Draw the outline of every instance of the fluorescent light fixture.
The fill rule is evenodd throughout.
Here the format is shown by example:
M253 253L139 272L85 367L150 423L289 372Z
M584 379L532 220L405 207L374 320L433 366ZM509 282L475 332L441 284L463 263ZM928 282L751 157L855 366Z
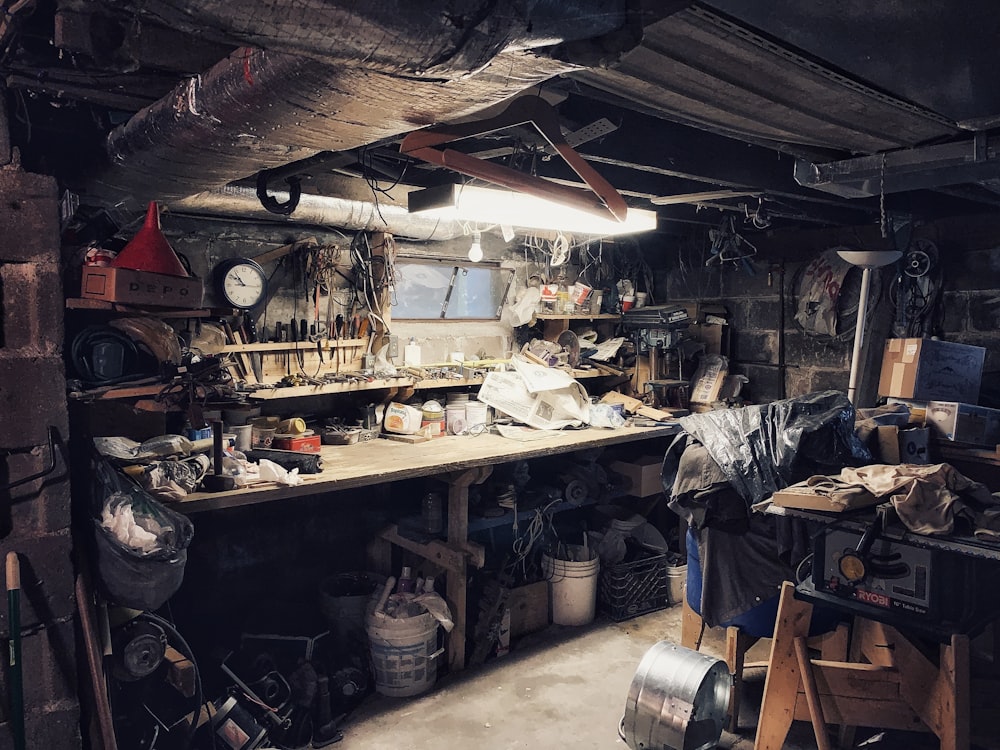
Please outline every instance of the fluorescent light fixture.
M636 233L654 230L657 225L656 212L629 207L625 221L619 222L610 217L606 218L552 201L513 191L465 185L444 185L410 192L408 196L408 211L438 218L492 225L503 225L529 229L559 231L570 234L607 236Z

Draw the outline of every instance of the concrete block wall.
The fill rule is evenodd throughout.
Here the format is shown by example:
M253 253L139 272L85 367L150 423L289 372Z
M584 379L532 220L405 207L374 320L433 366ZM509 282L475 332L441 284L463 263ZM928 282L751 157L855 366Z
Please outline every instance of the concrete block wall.
M941 333L948 340L985 347L986 355L980 399L982 405L1000 408L1000 245L994 247L967 250L961 254L941 252L942 268L944 273Z
M778 368L779 274L773 261L760 257L755 260L755 276L738 267L706 266L697 249L705 241L694 233L669 252L648 249L646 254L656 261L656 292L658 302L721 302L730 310L733 370L751 378L747 389L754 400L762 401L780 398L781 380ZM1000 409L1000 220L987 216L944 219L919 226L919 237L932 238L938 248L941 276L941 301L928 333L952 341L985 347L987 351L979 403ZM794 321L796 273L811 259L828 248L842 245L878 248L886 245L874 227L857 230L814 230L755 238L755 243L771 257L796 258L785 265L785 381L787 397L825 389L847 390L853 341L824 341L802 331ZM873 276L876 289L881 282L882 294L872 294L878 301L868 325L871 345L861 369L860 404L874 404L884 339L890 334L893 312L888 287L895 270ZM844 292L857 295L857 284Z
M658 300L671 303L718 302L727 307L731 327L731 371L749 377L744 393L754 402L763 402L781 398L781 371L778 366L781 276L776 267L769 274L769 263L760 262L752 275L742 268L729 266L692 268L681 274L677 269L657 268L655 279ZM851 355L851 342L826 341L805 333L794 322L793 282L799 264L787 264L785 271L785 391L787 398L825 389L847 390Z
M52 462L47 439L52 427L58 443L68 440L68 426L62 353L64 300L60 272L60 252L56 183L50 178L23 173L16 165L0 168L0 349L0 487L42 471ZM55 469L44 477L0 493L0 558L12 550L20 555L22 581L21 614L27 746L58 750L81 747L74 626L75 610L68 460L65 449L55 449ZM12 745L6 710L0 728L0 749ZM0 705L9 705L6 671L0 671ZM10 628L5 608L0 615L0 638L9 638Z

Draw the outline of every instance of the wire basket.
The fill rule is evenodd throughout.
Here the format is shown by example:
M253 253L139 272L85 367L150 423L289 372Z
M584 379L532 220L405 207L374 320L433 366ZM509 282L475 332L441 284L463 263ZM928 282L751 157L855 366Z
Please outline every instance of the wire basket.
M617 622L662 609L670 606L668 571L669 565L668 554L649 555L637 560L603 567L600 574L598 598L601 610Z

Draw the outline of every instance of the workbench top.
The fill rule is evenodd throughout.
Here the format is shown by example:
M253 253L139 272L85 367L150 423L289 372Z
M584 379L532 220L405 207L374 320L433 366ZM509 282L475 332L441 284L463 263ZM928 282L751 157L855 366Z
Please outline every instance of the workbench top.
M523 442L488 433L477 436L444 436L422 443L412 444L380 439L344 446L323 445L321 451L325 469L320 474L302 475L303 483L293 487L268 483L220 493L197 492L170 507L187 514L254 504L433 475L441 475L460 470L599 447L604 447L672 436L681 430L678 425L650 427L627 427L615 430L594 428L559 431L536 440Z

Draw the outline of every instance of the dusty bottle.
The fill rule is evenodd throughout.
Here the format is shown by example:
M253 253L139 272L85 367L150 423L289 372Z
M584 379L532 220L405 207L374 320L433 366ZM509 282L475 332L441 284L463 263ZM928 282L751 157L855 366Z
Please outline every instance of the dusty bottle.
M415 589L415 582L412 576L411 568L408 566L403 566L397 584L396 593L414 593Z
M422 497L421 511L421 515L424 531L430 534L440 534L443 530L443 499L441 495L433 492L428 492Z

